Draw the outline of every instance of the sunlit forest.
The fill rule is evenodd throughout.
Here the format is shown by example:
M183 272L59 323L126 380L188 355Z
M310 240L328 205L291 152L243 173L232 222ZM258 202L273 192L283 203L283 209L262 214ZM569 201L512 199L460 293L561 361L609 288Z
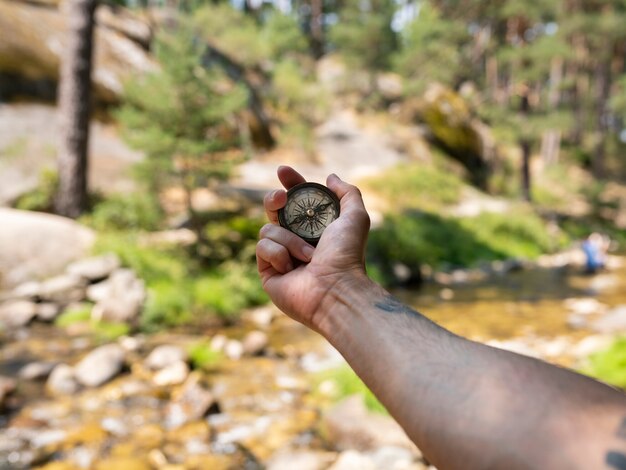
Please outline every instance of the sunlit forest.
M454 333L494 346L549 361L626 389L626 0L496 0L41 0L0 0L0 468L62 470L101 469L434 469L336 351L321 337L282 314L268 299L257 274L255 247L266 218L262 197L280 186L276 173L278 165L292 165L309 180L323 183L331 172L360 188L372 221L366 259L368 275L403 301Z

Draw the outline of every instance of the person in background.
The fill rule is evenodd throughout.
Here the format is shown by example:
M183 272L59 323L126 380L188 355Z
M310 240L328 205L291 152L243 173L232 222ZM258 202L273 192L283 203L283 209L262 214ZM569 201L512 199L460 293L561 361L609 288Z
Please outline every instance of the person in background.
M458 336L437 325L422 314L401 303L367 276L364 263L365 246L369 229L369 218L358 189L331 174L326 185L340 198L341 216L327 227L316 248L278 224L277 211L286 204L285 190L275 190L265 197L265 208L270 222L261 229L257 250L257 264L263 287L275 304L286 314L324 336L342 355L421 450L426 458L440 470L453 469L626 469L626 395L595 380L532 358L487 346ZM306 180L291 167L279 167L278 176L286 190Z
M606 263L606 256L610 242L609 240L599 233L595 232L589 235L582 244L582 249L585 256L585 271L590 274L594 274L599 270L604 268Z

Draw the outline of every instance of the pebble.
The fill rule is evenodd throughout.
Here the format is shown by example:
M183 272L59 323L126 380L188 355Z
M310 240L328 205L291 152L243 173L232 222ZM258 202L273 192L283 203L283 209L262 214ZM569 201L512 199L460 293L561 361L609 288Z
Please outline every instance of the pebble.
M254 309L247 314L247 318L256 326L260 328L266 328L270 325L274 318L274 307L267 306Z
M173 345L161 345L152 350L145 362L146 366L154 370L162 369L176 363L186 361L188 357L187 352L181 347Z
M189 375L182 388L172 402L167 405L165 412L165 420L167 428L176 428L188 422L198 420L204 417L216 403L215 397L207 387L201 382L201 375L194 373Z
M77 392L80 386L76 379L73 368L66 364L59 364L53 369L48 378L46 385L47 390L52 394L65 395L69 395Z
M237 360L241 358L243 354L244 350L242 343L239 340L229 339L224 346L224 353L229 359L233 360Z
M36 316L38 320L45 322L50 322L54 321L60 312L60 307L58 304L45 302L43 303L37 304L36 311Z
M5 303L0 306L0 323L9 328L17 328L25 326L33 320L37 312L37 304L31 301L23 300L16 300L14 301L10 301Z
M93 350L78 363L74 368L76 379L82 384L88 387L97 387L107 382L120 373L124 365L125 357L125 352L122 347L117 344L108 344Z
M78 302L84 298L85 290L85 282L80 277L66 274L48 279L42 283L40 295L42 299L54 302L68 303L73 302Z
M261 331L252 331L247 334L244 338L242 343L243 353L250 356L260 355L266 348L269 342L267 334Z
M288 450L286 451L280 451L273 456L269 461L267 465L267 470L323 470L328 468L336 459L336 454L329 452L324 452L304 450Z
M117 255L111 253L100 256L83 259L70 264L66 269L67 273L74 276L80 277L92 282L98 280L103 279L111 275L112 272L119 268L121 263Z
M188 364L181 360L180 360L161 369L153 376L152 381L156 386L164 386L177 385L183 383L189 375L190 370Z
M591 324L593 330L599 333L616 333L626 331L626 305L621 305L611 310L606 314Z
M24 380L44 380L51 374L52 370L56 367L57 363L51 362L33 362L28 364L21 368L18 374L19 377Z
M341 453L335 463L328 468L328 470L378 470L371 458L355 450L348 450Z

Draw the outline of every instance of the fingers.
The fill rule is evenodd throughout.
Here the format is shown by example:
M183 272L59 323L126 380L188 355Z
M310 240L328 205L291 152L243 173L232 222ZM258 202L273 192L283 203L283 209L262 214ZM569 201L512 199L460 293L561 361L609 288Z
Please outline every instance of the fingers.
M278 210L282 208L286 204L287 198L285 190L276 190L267 194L264 198L264 205L267 217L274 224L278 224Z
M310 261L314 252L314 248L302 239L293 233L285 229L275 225L267 224L260 229L260 239L269 239L280 245L285 247L291 256L301 261L306 262Z
M292 187L302 183L306 182L305 178L292 168L288 166L280 166L277 171L278 177L280 181L286 189L290 189Z
M340 200L342 215L353 214L361 216L363 220L367 219L367 223L369 228L369 216L365 208L360 190L355 186L349 184L343 181L335 174L330 174L327 179L327 186L337 195Z
M260 240L257 244L256 250L258 270L262 273L271 267L277 272L281 274L285 274L293 270L293 264L289 253L286 247L268 238L265 238Z

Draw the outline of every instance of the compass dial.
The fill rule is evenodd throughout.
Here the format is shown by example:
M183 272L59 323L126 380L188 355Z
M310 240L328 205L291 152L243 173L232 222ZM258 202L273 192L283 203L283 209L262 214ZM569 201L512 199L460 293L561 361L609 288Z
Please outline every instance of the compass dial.
M290 189L287 194L287 202L284 208L279 211L279 219L280 225L288 229L312 244L316 244L327 226L339 217L340 208L339 202L335 194L326 187L316 183L303 183Z

